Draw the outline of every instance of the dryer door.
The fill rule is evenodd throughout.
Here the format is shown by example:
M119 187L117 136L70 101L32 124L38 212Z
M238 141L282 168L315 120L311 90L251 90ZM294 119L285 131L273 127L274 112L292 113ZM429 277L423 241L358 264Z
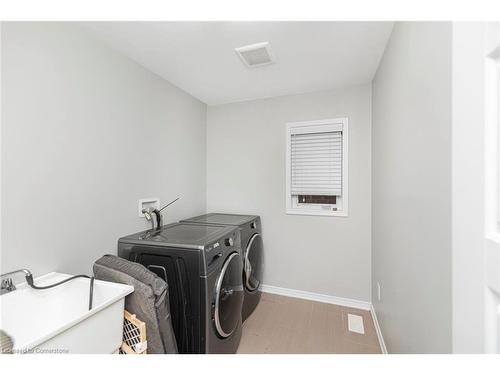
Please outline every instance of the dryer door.
M253 234L248 243L245 253L244 269L245 275L245 286L247 290L251 292L257 290L260 284L262 278L263 268L263 245L262 236L257 233Z
M230 336L237 327L241 319L241 312L243 301L243 287L241 278L242 268L242 260L240 255L236 252L229 255L223 266L216 285L215 298L215 312L214 317L217 333L224 338Z

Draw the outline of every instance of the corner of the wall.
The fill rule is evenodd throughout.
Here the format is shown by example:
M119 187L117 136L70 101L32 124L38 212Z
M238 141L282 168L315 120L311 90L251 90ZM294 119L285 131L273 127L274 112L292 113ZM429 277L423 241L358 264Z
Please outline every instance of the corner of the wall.
M376 313L375 308L373 304L371 304L371 306L370 310L374 324L377 335L378 340L381 350L383 354L388 354L387 348L383 337L382 332Z
M393 22L389 33L388 34L387 40L385 45L380 55L376 70L373 74L371 82L372 90L373 92L373 82L374 82L382 64L385 55L389 44L391 41L394 32L395 26L397 22Z

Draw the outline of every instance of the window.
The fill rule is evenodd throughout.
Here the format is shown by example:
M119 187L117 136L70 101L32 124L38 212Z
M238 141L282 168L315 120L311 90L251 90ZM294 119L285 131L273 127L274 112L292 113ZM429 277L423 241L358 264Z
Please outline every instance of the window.
M347 216L348 192L348 122L347 118L340 118L316 121L288 123L286 134L286 206L288 214L318 215L331 216Z

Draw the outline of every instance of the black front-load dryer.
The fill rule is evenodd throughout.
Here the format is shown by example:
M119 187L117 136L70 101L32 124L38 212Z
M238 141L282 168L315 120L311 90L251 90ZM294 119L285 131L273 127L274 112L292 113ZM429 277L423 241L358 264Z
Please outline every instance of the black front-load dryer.
M220 224L234 226L238 226L240 230L243 262L243 282L245 293L242 311L242 319L244 322L249 315L254 311L260 300L261 292L259 288L262 280L264 264L263 244L260 217L253 215L243 215L215 213L211 213L180 221L180 222L205 224L207 225Z
M175 223L156 229L149 230L121 238L118 242L118 256L142 264L168 282L170 298L170 306L174 332L180 353L235 353L238 347L241 335L241 312L244 295L241 276L242 266L239 229L233 226Z

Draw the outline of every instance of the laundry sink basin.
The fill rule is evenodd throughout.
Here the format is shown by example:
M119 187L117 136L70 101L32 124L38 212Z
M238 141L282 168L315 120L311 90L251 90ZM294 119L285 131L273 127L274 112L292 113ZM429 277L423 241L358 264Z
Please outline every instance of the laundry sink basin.
M0 296L0 329L6 332L14 341L14 353L112 353L118 350L122 341L124 298L134 290L132 286L96 280L94 284L92 309L88 311L89 297L89 279L79 278L53 288L45 290L34 290L26 284L19 285L15 291ZM65 274L53 272L35 279L35 285L41 286L52 284L72 276Z

